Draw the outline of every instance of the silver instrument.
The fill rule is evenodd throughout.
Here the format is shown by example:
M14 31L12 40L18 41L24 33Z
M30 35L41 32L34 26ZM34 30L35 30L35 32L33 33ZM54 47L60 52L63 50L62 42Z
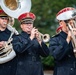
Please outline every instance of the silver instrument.
M14 18L9 16L9 20L8 25L9 25L13 26L15 22L15 19Z
M0 4L1 8L5 11L4 12L10 16L8 26L7 27L11 32L10 39L9 37L8 41L5 42L5 46L1 48L0 49L0 64L6 63L7 62L13 59L16 55L15 50L14 52L13 47L11 43L12 39L12 36L15 32L16 36L18 33L16 29L12 27L14 23L14 19L19 17L22 13L29 12L31 8L31 0L0 0ZM6 24L5 22L4 24Z
M1 48L0 49L0 64L6 63L7 62L13 59L16 55L15 50L14 52L13 47L11 43L12 40L7 40L9 41L5 42L5 46Z
M39 32L39 35L40 39L44 40L42 41L46 43L49 42L50 38L50 35L48 34L43 34Z
M73 19L72 22L71 26L69 23L67 23L68 27L71 32L72 36L71 35L72 39L72 43L74 48L74 52L76 56L76 37L73 33L74 30L72 29L75 28L76 30L76 9L71 11L72 12L72 16L71 14L72 18L70 19Z
M18 18L20 15L21 14L27 12L29 12L31 8L31 0L0 0L0 4L2 9L3 9L5 13L14 18Z

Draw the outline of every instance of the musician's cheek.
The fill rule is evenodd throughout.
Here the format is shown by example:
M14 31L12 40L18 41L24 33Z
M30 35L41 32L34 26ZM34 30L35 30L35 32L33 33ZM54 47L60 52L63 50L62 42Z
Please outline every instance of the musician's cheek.
M4 47L2 46L4 45L0 44L0 48Z
M74 35L76 36L76 31L74 31Z

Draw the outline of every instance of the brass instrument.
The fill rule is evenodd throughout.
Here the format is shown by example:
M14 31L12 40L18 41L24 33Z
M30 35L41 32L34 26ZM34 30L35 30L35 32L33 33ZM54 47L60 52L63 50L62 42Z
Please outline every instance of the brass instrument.
M31 8L31 0L0 0L0 5L2 9L3 9L5 13L14 18L18 18L20 15L21 14L27 12L29 12Z
M47 41L48 43L50 39L50 35L48 34L43 34L39 32L39 35L40 39L44 40L42 41L46 43Z
M9 39L6 43L5 41L5 46L1 48L0 49L0 64L6 63L7 62L13 59L16 55L15 50L14 52L13 47L11 43L12 39L10 41Z
M71 31L72 37L72 44L74 49L73 50L76 58L76 37L73 33L73 30L71 26L69 24L68 26Z
M16 29L12 27L14 23L14 19L19 17L22 13L29 12L31 8L31 0L0 0L0 5L2 9L3 9L6 14L8 14L9 17L10 15L9 20L7 28L11 31L11 34L8 40L8 41L5 42L5 46L1 48L0 49L0 64L6 63L7 62L13 59L16 55L15 51L14 51L11 43L12 35L15 34L13 33L18 34L17 30ZM5 21L4 24L6 24Z
M13 26L15 22L15 19L14 18L9 16L9 20L8 25L9 25Z
M73 18L71 26L69 23L67 23L68 27L71 32L72 36L71 35L72 39L72 42L74 50L75 56L76 54L76 35L73 34L74 30L73 28L75 28L75 32L76 30L76 9L74 10L72 10L72 20Z

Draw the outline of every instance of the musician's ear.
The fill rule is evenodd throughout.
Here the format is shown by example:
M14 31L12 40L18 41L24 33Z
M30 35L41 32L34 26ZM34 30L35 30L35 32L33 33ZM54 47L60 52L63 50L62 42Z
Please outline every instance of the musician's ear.
M61 26L62 25L62 21L58 23L60 24L59 25Z
M22 23L20 26L22 30Z

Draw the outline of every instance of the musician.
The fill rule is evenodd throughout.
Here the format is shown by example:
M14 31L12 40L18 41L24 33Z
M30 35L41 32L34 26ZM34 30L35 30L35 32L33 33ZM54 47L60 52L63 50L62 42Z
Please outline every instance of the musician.
M52 75L76 75L76 60L73 50L74 49L72 43L72 35L70 30L69 29L68 24L70 24L70 26L73 26L73 23L74 19L72 17L72 11L75 9L71 7L67 7L65 8L64 8L57 13L56 17L59 23L59 28L58 27L57 32L59 30L60 32L54 36L52 38L51 36L49 48L50 52L50 54L54 57L55 61L55 63L54 74ZM76 35L76 29L73 31L74 35Z
M9 17L1 8L0 10L0 47L1 49L4 45L4 43L6 40L7 42L11 34L11 32L7 27L9 21ZM0 75L16 75L14 74L15 72L17 63L17 59L15 57L14 59L8 62L1 64L0 65ZM13 38L15 35L16 34L13 34ZM1 52L0 54L0 59L1 57Z
M18 19L20 23L20 28L21 26L22 32L18 36L14 38L12 42L13 48L16 52L18 55L19 53L18 57L18 61L16 75L43 75L43 70L41 60L41 56L44 57L48 56L49 54L49 50L46 45L42 40L42 39L39 38L39 34L38 29L33 26L34 22L34 21L36 18L36 17L33 13L29 12L30 13L24 13L19 16Z

